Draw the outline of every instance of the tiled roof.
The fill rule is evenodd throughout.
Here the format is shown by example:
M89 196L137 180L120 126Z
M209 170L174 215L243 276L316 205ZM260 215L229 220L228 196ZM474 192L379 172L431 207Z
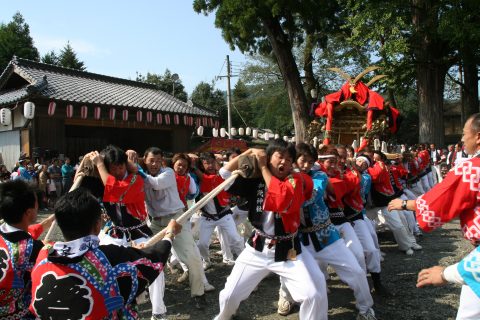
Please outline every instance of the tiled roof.
M213 117L217 117L214 113L196 106L192 106L162 91L156 89L154 85L81 71L41 63L15 57L0 76L0 106L17 102L31 96L73 103L138 108L148 110ZM2 90L9 79L14 73L26 80L30 84L14 90Z

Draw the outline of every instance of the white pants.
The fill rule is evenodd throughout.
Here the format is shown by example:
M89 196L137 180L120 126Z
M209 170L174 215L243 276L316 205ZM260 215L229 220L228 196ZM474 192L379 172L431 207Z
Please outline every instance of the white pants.
M248 244L245 249L237 259L231 273L228 277L224 288L220 293L219 297L220 313L214 318L217 320L228 320L234 315L241 301L245 300L260 282L264 278L271 272L280 276L294 301L301 303L299 314L299 318L307 320L312 319L327 320L328 305L325 280L314 260L302 246L302 253L298 255L296 260L274 262L275 251L275 247L269 248L265 245L262 252L257 251Z
M378 245L378 240L377 235L373 238L372 234L373 226L370 221L360 219L354 221L354 230L362 246L364 254L366 261L366 268L368 272L381 273L381 256L380 251Z
M373 305L373 301L365 272L363 270L359 265L353 253L345 246L345 242L340 239L317 252L312 245L305 247L317 262L320 265L327 264L333 267L339 278L349 286L353 290L356 301L356 307L360 313L366 313ZM281 288L283 290L283 282Z
M431 187L429 181L428 174L427 174L420 178L420 182L424 191L427 192L431 189Z
M463 284L460 296L460 302L458 310L456 320L476 320L480 319L480 299L473 291L469 286Z
M237 231L236 226L231 214L228 214L218 220L214 220L208 219L202 216L200 219L200 230L199 239L197 243L198 248L203 259L208 262L210 261L209 256L209 249L210 241L213 230L217 227L227 238L233 252L235 254L238 256L243 251L244 247L244 242L242 238Z
M442 182L443 180L441 172L441 166L439 165L434 165L436 166L432 166L432 167L435 171L436 174L434 175L436 178L436 183Z
M367 271L365 259L364 250L361 243L350 222L346 222L339 225L335 225L335 227L339 232L341 236L344 240L346 245L351 251L357 260L359 265L363 269L365 274Z
M223 230L219 230L218 226L216 229L221 247L222 255L224 260L229 260L233 261L234 257L231 251L230 246L227 235L224 235ZM232 217L234 221L236 226L245 222L248 216L248 211L245 211L240 209L236 206L231 209L232 211ZM238 227L237 230L238 232Z
M389 212L385 206L379 210L378 214L383 216L385 220L387 225L392 232L400 250L402 251L406 251L412 247L416 240L412 233L408 229L408 224L406 220L405 215L400 211L394 210Z
M420 233L419 227L418 227L414 212L412 211L404 210L400 211L404 214L406 219L409 231L414 235ZM403 200L410 200L406 194L402 194L400 198Z
M403 190L405 195L407 196L408 200L415 200L417 197L412 191L407 188L404 188Z
M423 189L421 181L419 181L410 187L410 189L416 196L417 197L426 193L427 192Z
M435 181L434 174L435 173L433 168L431 168L431 170L427 175L430 187L430 190L435 185Z

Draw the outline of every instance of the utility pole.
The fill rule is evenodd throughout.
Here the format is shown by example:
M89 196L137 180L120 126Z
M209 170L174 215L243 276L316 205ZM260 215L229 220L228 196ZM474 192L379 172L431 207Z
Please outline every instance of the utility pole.
M217 79L222 78L227 78L227 116L228 136L230 140L231 138L231 129L232 125L231 112L232 103L231 98L231 86L230 82L231 78L237 76L231 74L231 66L229 58L229 55L226 56L227 71L227 75L217 76Z
M231 68L230 64L229 55L226 56L227 62L227 105L228 125L228 135L230 140L231 138L231 124L232 126L231 119L231 89L230 84L231 72Z

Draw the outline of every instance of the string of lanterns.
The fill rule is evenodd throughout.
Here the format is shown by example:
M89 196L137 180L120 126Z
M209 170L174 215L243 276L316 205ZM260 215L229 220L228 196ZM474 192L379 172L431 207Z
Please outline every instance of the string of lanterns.
M239 136L252 136L253 139L258 139L260 138L266 140L264 141L268 141L271 139L279 139L281 135L271 133L266 131L262 133L258 129L254 128L253 129L249 127L245 128L240 127L239 129L232 127L229 135L226 128L219 128L214 127L212 130L212 135L214 138L221 137L221 138ZM199 126L197 129L197 136L203 136L205 130L203 126ZM289 142L294 142L296 137L283 136L283 140Z
M203 116L198 116L174 114L164 113L166 114L158 113L155 114L151 111L147 111L139 110L135 112L135 121L140 122L153 123L155 119L157 125L180 125L181 123L186 126L206 127L219 128L219 121L211 117ZM12 109L8 108L0 108L0 124L4 126L9 126L12 121L12 112L16 107ZM33 119L35 112L35 103L28 101L24 103L24 117L27 119ZM65 106L65 116L69 119L74 117L74 107L71 103ZM89 115L89 107L83 104L80 108L80 119L87 119ZM47 114L51 117L55 115L57 104L52 100L48 105ZM102 108L97 106L93 108L93 118L99 121L102 117ZM116 120L117 113L115 107L109 108L107 116L110 121ZM128 121L130 118L130 109L124 109L120 112L122 121Z

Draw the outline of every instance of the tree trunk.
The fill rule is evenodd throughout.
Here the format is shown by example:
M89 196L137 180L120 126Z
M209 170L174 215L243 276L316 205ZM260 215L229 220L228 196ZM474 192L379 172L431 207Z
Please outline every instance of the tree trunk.
M304 67L303 67L307 89L307 102L313 102L308 95L313 89L318 90L317 85L316 79L315 79L313 71L313 57L312 53L314 45L314 36L311 34L307 34L305 41L304 55ZM315 97L310 97L314 100L317 99L319 93L317 91Z
M471 115L479 112L479 104L478 93L479 95L478 86L478 68L476 64L465 61L463 67L464 65L464 96L465 116L465 120Z
M448 45L444 42L440 40L437 34L438 24L439 7L435 0L412 0L412 20L415 31L412 45L416 62L417 85L419 108L419 142L427 143L434 143L439 146L444 146L444 141L443 98L445 82L445 77L449 67L446 61L446 57L448 52Z
M305 93L301 83L299 72L292 51L292 47L281 27L277 18L269 16L271 17L262 17L262 21L275 56L286 86L292 111L293 122L295 129L296 143L305 141L306 127L308 123L307 111L307 103Z

